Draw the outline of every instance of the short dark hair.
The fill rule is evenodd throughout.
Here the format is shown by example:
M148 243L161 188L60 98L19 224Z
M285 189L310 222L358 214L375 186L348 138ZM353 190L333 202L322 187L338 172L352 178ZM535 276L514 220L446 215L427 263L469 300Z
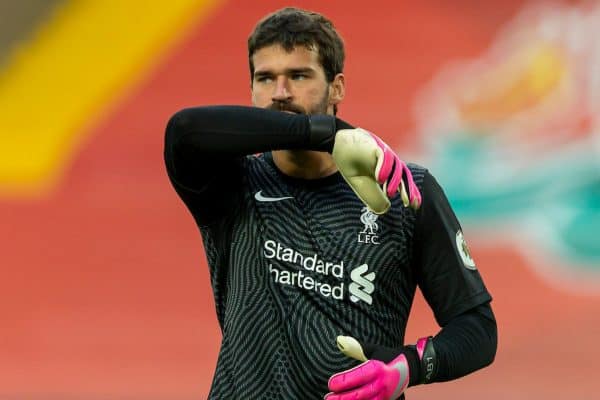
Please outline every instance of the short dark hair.
M280 45L287 51L292 51L294 47L301 46L318 51L319 61L324 69L327 81L332 82L337 74L343 72L345 54L343 40L330 20L318 13L306 10L291 7L287 7L265 16L256 26L248 39L248 51L251 82L254 74L254 66L252 57L256 51L262 48L276 44Z

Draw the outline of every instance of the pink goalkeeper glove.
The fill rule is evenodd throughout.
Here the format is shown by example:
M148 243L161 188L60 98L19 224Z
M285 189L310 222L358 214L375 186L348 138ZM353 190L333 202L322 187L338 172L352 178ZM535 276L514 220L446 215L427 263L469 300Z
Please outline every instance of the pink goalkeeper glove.
M409 366L406 358L403 353L387 364L378 360L368 360L364 354L361 344L355 339L348 336L338 336L337 343L341 351L347 356L364 362L356 367L334 375L329 380L328 387L332 391L325 396L325 400L394 400L400 397L409 384Z
M341 174L364 204L372 211L377 214L384 214L390 207L390 199L400 192L403 203L405 207L409 206L416 210L421 206L421 196L412 176L411 172L404 162L392 151L388 145L375 135L361 128L339 130L336 134L332 155Z

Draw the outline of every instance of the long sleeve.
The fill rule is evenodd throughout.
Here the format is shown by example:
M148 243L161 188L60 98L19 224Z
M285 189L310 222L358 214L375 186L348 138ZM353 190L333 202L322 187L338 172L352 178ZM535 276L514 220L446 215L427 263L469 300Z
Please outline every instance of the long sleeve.
M462 228L442 188L432 175L426 173L422 187L423 203L418 212L414 240L415 264L418 284L442 329L433 339L433 345L437 358L437 371L432 381L443 381L457 378L484 367L493 361L497 344L496 324L490 304L492 298L475 263L470 254Z
M401 349L375 349L373 356L384 361L391 361L401 352L406 354L411 373L410 385L426 382L444 381L458 378L490 364L494 360L497 344L497 326L490 304L492 299L470 254L459 222L450 205L443 190L432 175L426 172L420 189L423 196L423 202L417 213L413 245L413 263L416 280L441 329L432 340L436 361L430 365L435 372L425 379L417 352L414 346L406 346Z
M299 149L321 151L331 151L336 130L353 127L331 115L310 115L293 114L253 107L235 106L209 106L185 109L176 113L169 121L166 129L164 154L167 171L170 179L178 193L190 209L204 210L200 213L208 219L218 218L236 199L235 192L241 180L241 166L244 156L261 152L283 149ZM202 222L205 218L195 214L197 221Z
M450 319L446 325L442 327L432 341L435 352L435 372L427 383L447 381L459 378L484 367L492 363L495 357L497 346L497 325L490 304L486 303L478 306ZM400 353L404 353L408 361L410 373L410 386L422 383L425 372L414 345L409 345L399 349L395 349L366 343L363 347L368 357L386 362L390 362L397 357Z
M433 339L433 344L436 352L438 364L437 373L434 380L438 382L451 380L461 377L491 364L495 357L497 346L497 325L489 303L480 306L451 320Z

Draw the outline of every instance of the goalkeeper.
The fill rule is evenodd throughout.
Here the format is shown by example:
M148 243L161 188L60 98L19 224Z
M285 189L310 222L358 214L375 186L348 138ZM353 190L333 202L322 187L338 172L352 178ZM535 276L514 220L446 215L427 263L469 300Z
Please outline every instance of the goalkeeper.
M223 337L209 399L399 399L409 386L456 379L492 363L497 345L496 323L490 306L491 298L468 251L461 228L440 186L425 168L402 162L378 136L336 117L337 108L345 96L344 51L342 40L329 20L319 14L288 7L261 19L248 40L252 102L255 107L213 106L182 109L171 118L166 128L165 161L169 178L200 228L208 261L217 314ZM414 344L405 344L405 330L417 285L421 289L441 328L438 332L427 332Z

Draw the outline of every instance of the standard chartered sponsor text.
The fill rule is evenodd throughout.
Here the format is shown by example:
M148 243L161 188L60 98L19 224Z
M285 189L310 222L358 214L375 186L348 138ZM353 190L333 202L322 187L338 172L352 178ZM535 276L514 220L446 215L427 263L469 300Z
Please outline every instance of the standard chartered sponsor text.
M268 259L280 261L300 266L303 270L296 271L291 271L278 268L271 263L269 266L269 272L275 282L284 285L288 285L300 288L305 290L314 291L325 297L331 297L337 300L342 300L344 293L344 282L335 285L328 283L321 282L317 279L319 275L324 276L332 276L342 280L344 273L344 265L343 261L337 262L332 262L323 260L316 254L309 256L303 254L294 249L285 246L273 240L267 240L264 244L263 255ZM307 275L304 271L310 271L312 276Z

